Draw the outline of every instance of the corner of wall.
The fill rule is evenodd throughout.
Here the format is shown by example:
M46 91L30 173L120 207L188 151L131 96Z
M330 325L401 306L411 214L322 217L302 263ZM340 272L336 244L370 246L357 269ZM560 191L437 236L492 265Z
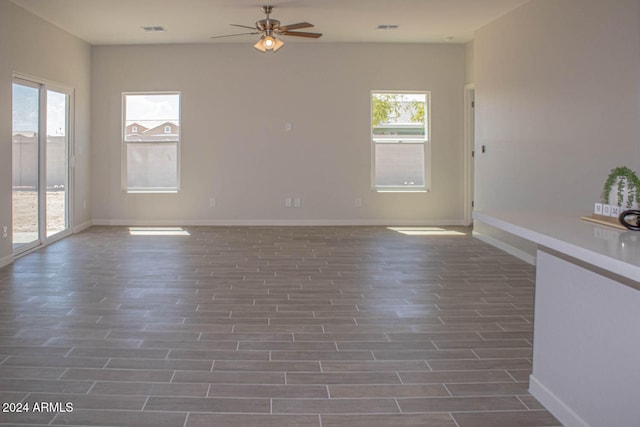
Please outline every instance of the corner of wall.
M465 44L465 85L471 84L475 82L475 59L474 40L472 40Z

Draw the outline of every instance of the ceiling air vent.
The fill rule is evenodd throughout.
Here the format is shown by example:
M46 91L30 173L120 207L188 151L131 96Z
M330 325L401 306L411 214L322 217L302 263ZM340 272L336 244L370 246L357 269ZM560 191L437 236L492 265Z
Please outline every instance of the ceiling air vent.
M162 32L166 31L164 27L162 26L145 26L141 28L146 32Z
M380 24L382 25L378 25L377 30L380 31L391 31L398 30L399 26L398 25Z

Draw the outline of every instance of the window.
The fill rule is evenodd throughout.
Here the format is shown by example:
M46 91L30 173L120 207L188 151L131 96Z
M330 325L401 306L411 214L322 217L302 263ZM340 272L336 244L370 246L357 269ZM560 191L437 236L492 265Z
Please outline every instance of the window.
M429 169L428 161L430 157L429 134L429 92L401 92L371 91L371 131L373 166L372 176L373 188L378 191L427 191L429 187Z
M123 188L128 192L177 192L179 188L179 156L180 134L180 93L174 92L154 93L123 93L123 115L124 119L123 128Z

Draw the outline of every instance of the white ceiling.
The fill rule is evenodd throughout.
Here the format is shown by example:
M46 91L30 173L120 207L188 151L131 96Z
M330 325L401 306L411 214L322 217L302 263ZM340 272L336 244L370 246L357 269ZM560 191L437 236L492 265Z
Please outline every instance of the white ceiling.
M119 44L204 43L248 42L257 37L249 35L211 40L211 36L241 33L249 30L233 27L228 24L254 25L255 21L265 18L259 7L266 2L276 7L271 17L287 24L305 21L312 23L316 27L302 31L322 32L324 37L316 40L288 37L283 40L294 42L361 42L464 43L472 39L474 31L530 0L41 0L40 0L11 0L12 2L94 45ZM142 30L142 26L164 26L165 32L146 33ZM400 26L396 31L377 31L380 24Z

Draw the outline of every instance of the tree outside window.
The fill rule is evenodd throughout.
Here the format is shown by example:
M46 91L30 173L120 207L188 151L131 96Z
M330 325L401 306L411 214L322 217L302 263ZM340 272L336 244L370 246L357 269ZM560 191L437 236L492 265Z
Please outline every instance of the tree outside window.
M389 92L373 91L371 95L371 132L373 163L373 187L378 191L424 191L428 190L429 129L428 124L429 92Z

